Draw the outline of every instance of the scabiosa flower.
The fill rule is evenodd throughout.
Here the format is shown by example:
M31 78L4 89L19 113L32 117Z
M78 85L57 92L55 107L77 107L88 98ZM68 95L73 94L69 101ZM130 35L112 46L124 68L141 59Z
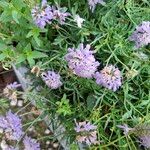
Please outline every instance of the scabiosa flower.
M69 48L68 50L68 54L66 54L65 58L68 63L69 68L73 71L73 73L81 77L88 78L92 78L97 69L98 65L99 67L99 62L95 60L93 53L95 52L91 51L90 50L90 45L86 45L85 49L82 43L81 45L80 43L79 48L75 49L76 48Z
M53 18L53 11L52 7L47 4L47 0L42 0L42 3L40 8L38 5L33 8L31 12L32 17L36 25L42 29L46 26L47 23L51 24L51 22Z
M94 78L95 76L96 82L96 83L105 87L109 89L113 89L111 90L115 91L120 87L122 83L121 84L121 80L122 76L121 78L121 73L117 67L116 69L113 65L109 65L110 66L103 67L105 68L100 71L101 72L96 72Z
M77 140L78 141L82 143L86 143L88 145L100 143L97 141L97 134L96 129L98 128L89 122L85 122L87 121L77 123L75 120L76 127L74 128L77 134L78 134L76 138Z
M124 132L123 131L124 135L128 135L130 131L133 131L135 129L133 128L128 127L128 125L126 124L122 125L117 125L117 127L121 128Z
M94 11L97 4L101 4L104 5L106 3L102 0L88 0L88 5L89 3L90 8L92 11L93 12Z
M150 42L150 21L143 21L140 25L136 27L136 29L133 33L129 38L130 41L134 41L135 42L135 46L136 48L140 48L141 47L149 44Z
M14 114L10 111L9 110L4 118L4 116L0 116L0 129L1 127L4 131L6 138L10 140L15 140L19 141L21 137L23 134L21 120L16 114Z
M40 150L40 145L36 140L31 138L27 136L26 135L23 141L25 149L23 150Z
M55 89L59 88L62 84L61 80L60 82L60 78L61 78L59 74L58 74L53 71L49 71L42 73L42 78L43 80L49 88L54 89Z
M57 8L57 10L54 6L53 9L53 19L57 20L60 24L64 24L67 17L70 16L70 13L66 12L64 8Z

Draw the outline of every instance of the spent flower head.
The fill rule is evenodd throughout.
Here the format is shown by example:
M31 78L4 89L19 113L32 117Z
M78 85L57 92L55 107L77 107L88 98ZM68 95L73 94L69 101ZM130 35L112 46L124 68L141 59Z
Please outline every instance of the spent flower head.
M134 41L135 43L135 47L138 48L148 45L150 42L150 21L143 21L140 25L136 27L136 29L129 38L130 41Z
M55 89L59 88L62 84L62 82L60 80L61 78L59 74L54 72L55 71L46 71L48 72L43 72L42 74L42 78L43 80L49 88L54 89Z
M36 140L31 138L32 137L25 136L25 138L23 140L24 146L24 150L40 150L40 145Z
M95 8L97 4L101 4L104 5L105 4L104 0L88 0L88 3L90 8L92 12L94 12Z
M11 99L11 103L14 103L16 106L17 100L17 93L16 89L19 87L21 87L21 84L16 83L18 82L14 82L9 84L3 89L3 92L4 96L8 98L10 101Z
M0 146L2 149L3 150L19 150L16 146L16 148L7 144L6 142L7 141L3 139L0 144Z
M83 121L85 122L79 122L77 123L75 119L76 128L75 126L74 130L76 131L77 135L76 139L77 139L78 142L85 143L88 145L94 144L98 144L99 142L97 140L97 130L96 132L97 127L89 122Z
M104 67L100 72L96 72L94 78L95 76L96 82L96 83L114 91L116 91L121 85L122 84L121 79L122 79L121 72L120 73L119 69L112 65L111 65Z
M15 140L19 141L22 135L23 135L22 126L21 119L15 114L14 114L10 111L8 111L6 115L7 116L0 116L0 128L2 128L4 130L5 136L8 140Z
M99 62L95 60L93 53L95 52L91 51L90 50L90 45L86 45L85 49L82 43L81 45L80 43L79 48L75 49L76 48L70 48L69 47L68 52L65 57L65 58L68 63L69 68L73 71L73 73L81 77L88 78L92 78L97 69L98 65L99 67Z

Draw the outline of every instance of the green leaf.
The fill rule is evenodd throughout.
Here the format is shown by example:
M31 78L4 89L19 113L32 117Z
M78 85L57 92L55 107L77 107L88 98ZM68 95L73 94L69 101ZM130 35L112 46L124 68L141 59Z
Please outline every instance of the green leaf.
M29 56L28 58L27 56L27 60L31 68L32 67L35 65L35 62L33 58Z
M69 104L69 99L67 99L66 94L64 94L61 100L61 101L56 102L56 103L58 106L58 108L56 112L59 114L63 114L64 116L69 115L73 114L72 113L71 108Z
M21 10L24 6L25 8L25 2L24 4L23 0L13 0L11 1L13 5L13 6L19 10Z
M39 39L37 35L34 35L33 37L36 42L38 45L39 47L41 44L41 40Z
M15 10L12 11L12 16L15 22L19 24L19 20L20 16L18 12Z
M32 29L31 32L30 30L26 36L26 38L28 38L34 35L34 33Z
M131 117L132 114L132 110L131 110L127 112L122 116L123 121L124 120L127 119L130 117Z
M37 59L35 58L40 58L47 57L47 55L41 52L37 51L32 51L32 53L31 57Z
M0 42L0 51L6 49L7 47L7 45L3 44L5 43Z
M1 15L0 17L0 21L4 23L12 20L11 11L6 9Z
M6 57L6 55L2 53L1 55L0 53L0 61L4 60Z
M4 1L0 1L0 6L4 8L5 8L9 7L9 3L8 3Z
M96 99L93 95L89 95L87 98L87 108L90 110L92 110L94 107L96 103Z
M28 51L32 51L30 42L28 45L27 43L27 45L24 49L24 50L27 54Z
M20 54L16 61L16 63L19 63L17 64L24 62L26 60L26 56L24 54Z

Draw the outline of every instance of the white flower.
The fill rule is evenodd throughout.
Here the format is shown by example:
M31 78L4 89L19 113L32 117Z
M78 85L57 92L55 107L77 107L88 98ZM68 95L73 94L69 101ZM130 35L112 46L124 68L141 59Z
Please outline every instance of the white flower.
M75 15L74 20L77 24L78 27L81 28L82 28L82 24L84 20L85 21L86 20L82 18L78 15Z

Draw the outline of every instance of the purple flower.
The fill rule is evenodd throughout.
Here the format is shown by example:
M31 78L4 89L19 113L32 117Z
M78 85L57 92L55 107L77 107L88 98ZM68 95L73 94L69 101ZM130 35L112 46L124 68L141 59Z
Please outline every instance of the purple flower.
M123 131L124 135L129 135L127 134L135 128L131 128L127 126L129 125L125 124L123 125L117 125L117 127L121 128L124 132Z
M6 138L11 140L15 140L19 141L21 137L23 134L21 120L16 114L14 114L10 111L9 110L4 118L4 116L0 116L0 129L1 127L4 131Z
M58 74L53 71L49 71L42 73L42 78L43 80L49 88L54 89L55 89L59 88L62 84L61 80L60 82L60 78L61 78L59 74Z
M64 11L66 10L64 8L60 8L56 9L57 8L53 7L53 11L54 19L59 21L60 24L64 24L66 19L66 17L70 16L70 13Z
M23 150L40 150L40 145L36 140L31 138L27 136L26 135L23 141L24 145L24 147L25 149Z
M150 21L143 21L140 25L136 27L136 29L133 33L129 38L130 41L134 41L135 42L135 46L136 48L140 48L141 47L149 44L150 42Z
M150 148L150 135L145 135L138 137L140 138L140 142L144 147L149 148Z
M90 51L90 45L86 45L85 49L83 45L84 44L80 44L78 49L70 48L68 50L68 54L66 54L65 58L68 63L69 68L73 71L73 73L81 77L88 78L92 78L97 69L98 65L99 67L99 62L95 60L94 56L93 55L94 52L92 51Z
M21 87L21 84L16 83L18 82L14 82L9 84L5 87L11 90L15 90L19 87Z
M109 89L113 89L111 90L115 91L120 87L122 83L121 82L122 76L121 78L121 73L117 67L116 69L113 65L109 65L109 66L104 67L104 69L99 72L96 72L94 78L95 76L96 82L96 83L105 87Z
M37 6L34 7L31 12L32 17L36 25L42 29L46 26L47 23L51 24L51 22L53 18L53 11L52 7L47 4L47 0L42 0L42 2L41 7Z
M97 4L101 4L104 5L106 3L102 0L88 0L88 5L89 3L90 8L92 11L93 12L94 11Z
M98 128L89 122L85 122L87 121L77 123L75 120L76 127L74 128L77 133L78 134L76 138L77 140L78 141L82 143L86 143L87 145L96 144L98 143L97 138L97 134L96 129Z

